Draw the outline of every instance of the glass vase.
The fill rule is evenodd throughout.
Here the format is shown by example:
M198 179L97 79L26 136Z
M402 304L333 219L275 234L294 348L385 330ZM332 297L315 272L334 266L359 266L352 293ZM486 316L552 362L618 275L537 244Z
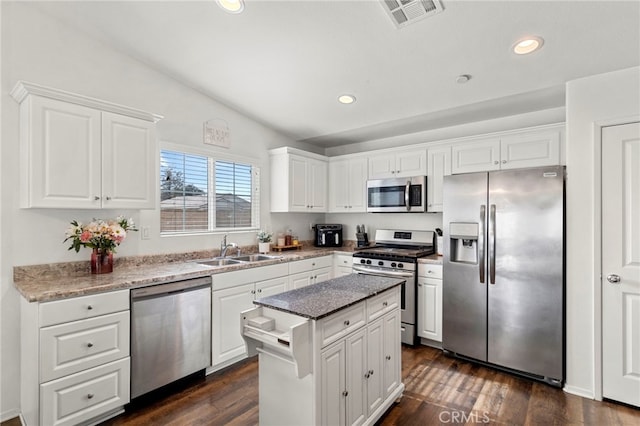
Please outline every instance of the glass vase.
M94 248L91 255L91 274L102 274L109 273L113 272L113 255L110 251Z

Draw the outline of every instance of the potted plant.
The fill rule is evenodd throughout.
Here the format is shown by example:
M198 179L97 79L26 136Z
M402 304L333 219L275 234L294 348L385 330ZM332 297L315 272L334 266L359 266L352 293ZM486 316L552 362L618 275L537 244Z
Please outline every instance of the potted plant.
M264 230L260 230L257 235L258 243L258 251L261 253L268 253L270 250L270 243L272 239L272 234L269 232Z

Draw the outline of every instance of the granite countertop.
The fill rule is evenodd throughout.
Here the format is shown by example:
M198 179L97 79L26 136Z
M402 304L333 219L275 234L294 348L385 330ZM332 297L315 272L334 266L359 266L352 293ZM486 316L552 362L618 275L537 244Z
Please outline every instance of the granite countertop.
M161 262L171 256L157 256L161 259L151 259L147 257L141 257L126 261L120 266L116 263L113 273L93 275L86 270L82 272L65 270L65 264L38 265L14 268L14 285L23 297L29 302L42 302L118 290L135 288L172 281L199 277L252 268L330 255L336 252L347 254L354 253L349 247L327 248L304 247L302 250L268 253L279 258L264 261L240 263L222 266L209 266L198 263L194 260L208 258L203 256L189 258L185 255L183 259L177 261L174 256L169 260Z
M438 264L442 265L443 263L443 257L439 255L435 254L427 256L418 259L418 263L434 264Z
M359 274L351 274L326 281L316 284L255 300L254 304L316 320L320 319L405 282L403 279Z

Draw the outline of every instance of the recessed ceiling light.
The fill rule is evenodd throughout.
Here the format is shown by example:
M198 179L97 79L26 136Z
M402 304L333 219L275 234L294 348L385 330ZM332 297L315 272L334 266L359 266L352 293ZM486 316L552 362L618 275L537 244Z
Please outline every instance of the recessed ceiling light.
M513 46L513 50L515 54L522 55L531 53L542 47L544 40L540 37L534 36L532 37L528 37L520 40Z
M338 97L338 101L343 104L350 104L355 102L356 100L355 96L347 94L343 94Z
M228 12L233 13L239 13L243 11L244 7L244 0L216 0L219 6Z

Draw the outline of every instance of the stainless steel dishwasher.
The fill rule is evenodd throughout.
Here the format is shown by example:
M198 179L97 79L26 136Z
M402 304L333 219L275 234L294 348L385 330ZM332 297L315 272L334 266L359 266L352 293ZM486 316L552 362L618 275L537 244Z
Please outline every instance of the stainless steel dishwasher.
M211 360L211 276L165 283L131 290L131 398L136 397L210 366Z

